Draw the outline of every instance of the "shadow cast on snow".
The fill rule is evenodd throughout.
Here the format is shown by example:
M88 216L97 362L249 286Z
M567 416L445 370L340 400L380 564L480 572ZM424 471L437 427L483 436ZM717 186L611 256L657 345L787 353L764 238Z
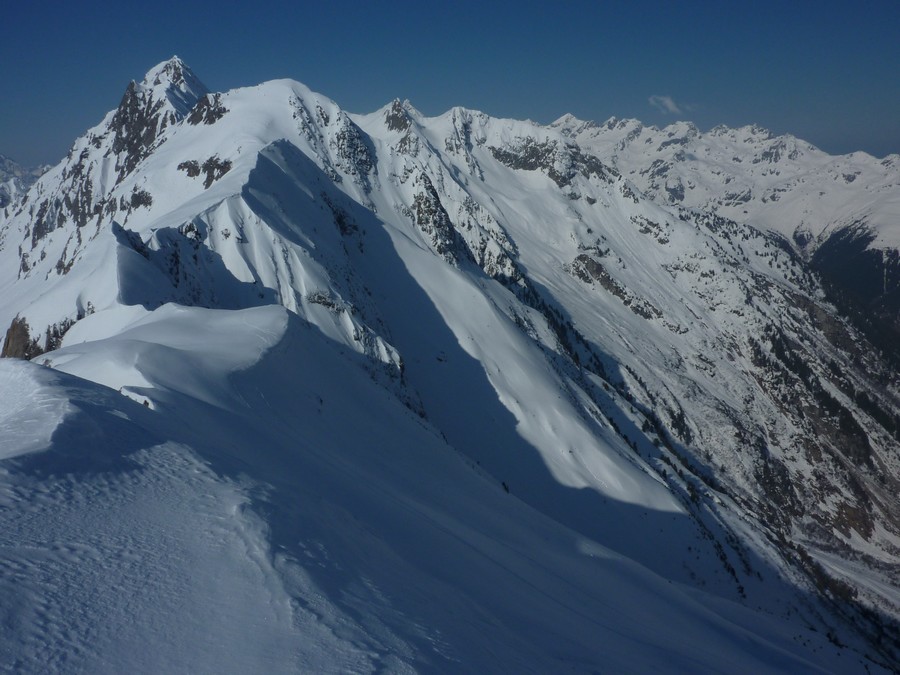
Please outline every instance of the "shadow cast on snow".
M665 578L702 587L686 566L691 555L679 549L690 541L712 553L707 533L687 513L666 513L611 499L594 490L566 487L553 476L539 451L520 436L517 419L500 400L482 364L465 351L437 308L406 266L386 228L373 213L350 200L301 151L282 148L297 172L310 177L353 220L363 246L344 246L350 269L364 279L391 334L385 336L404 357L406 383L420 395L427 416L424 422L395 399L374 409L393 411L409 431L408 445L389 447L390 436L378 435L378 425L360 429L328 400L329 396L291 385L317 373L327 382L329 364L356 371L364 358L331 341L297 316L290 316L287 337L247 373L236 373L231 380L248 404L247 413L223 417L221 411L197 400L162 399L156 412L123 399L114 405L101 399L83 405L96 407L58 427L48 452L17 459L6 466L12 471L37 476L62 473L127 471L134 467L128 455L159 442L154 434L141 429L164 429L164 437L190 445L213 470L238 484L251 484L252 508L264 518L276 567L284 572L286 589L299 595L304 584L316 584L366 631L352 637L388 660L393 630L408 632L410 623L421 622L421 650L439 650L427 626L431 599L420 593L428 584L412 584L424 574L445 588L446 614L470 612L469 600L451 591L463 579L434 554L451 551L462 559L478 558L482 553L452 534L467 528L466 519L493 521L497 514L476 510L488 504L513 515L531 509L635 561ZM292 212L304 213L301 200L315 199L287 180L274 183ZM506 630L513 645L521 625L498 626L488 617L460 631ZM713 593L736 600L735 582L722 570ZM750 564L766 580L777 582L781 574L765 560L755 559ZM430 513L428 492L442 504L452 504L452 525L440 521L448 514ZM466 586L491 596L491 574L483 580L465 579ZM329 398L354 406L353 392L341 392L339 382ZM370 380L362 394L391 398L388 392ZM375 625L367 606L380 603L389 609ZM90 458L69 454L68 447L91 447ZM290 574L291 562L303 564L307 577ZM817 599L792 588L800 600L817 607ZM329 254L312 249L309 254L326 266ZM470 501L452 494L458 489L479 497ZM108 412L126 409L133 423ZM268 382L279 382L277 391L263 391ZM443 452L441 438L459 454ZM346 567L346 560L361 562L362 569ZM285 236L298 242L297 231L284 230ZM103 418L102 433L96 429L98 413ZM527 505L503 506L514 499ZM418 447L436 454L423 457ZM95 434L98 444L84 443Z

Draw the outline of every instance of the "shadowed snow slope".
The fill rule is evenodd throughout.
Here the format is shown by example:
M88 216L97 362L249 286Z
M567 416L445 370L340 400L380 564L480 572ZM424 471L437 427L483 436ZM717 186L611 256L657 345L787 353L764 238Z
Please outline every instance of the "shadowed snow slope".
M428 426L371 380L365 369L310 325L276 307L229 312L165 306L114 337L55 353L62 370L92 369L100 354L130 350L133 363L110 360L104 379L152 402L153 410L79 378L20 362L0 362L2 390L16 389L21 402L41 409L43 429L21 426L7 453L31 452L4 463L0 536L4 625L0 646L5 663L19 670L248 672L431 670L589 671L600 664L618 672L645 672L649 669L801 672L828 668L836 649L815 632L802 634L816 648L798 657L797 627L682 588L530 509L454 451Z

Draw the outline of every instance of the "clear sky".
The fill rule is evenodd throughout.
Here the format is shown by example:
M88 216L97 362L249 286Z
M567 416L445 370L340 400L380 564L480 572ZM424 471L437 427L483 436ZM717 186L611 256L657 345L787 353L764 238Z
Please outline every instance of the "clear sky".
M212 90L222 90L290 76L326 95L351 112L371 112L396 97L407 98L426 115L438 114L457 104L498 116L524 118L547 124L568 111L583 119L633 117L657 126L686 118L705 130L716 125L760 124L778 133L791 133L835 154L862 149L879 157L900 151L900 0L666 1L475 1L307 2L166 0L132 3L17 0L0 10L0 152L26 165L60 160L75 138L117 105L128 82L174 54L179 55Z

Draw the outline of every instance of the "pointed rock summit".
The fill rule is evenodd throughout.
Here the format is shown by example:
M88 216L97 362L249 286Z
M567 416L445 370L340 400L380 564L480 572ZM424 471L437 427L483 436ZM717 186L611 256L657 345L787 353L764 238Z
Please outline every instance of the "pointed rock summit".
M120 156L117 166L120 178L129 173L149 152L161 132L168 126L184 118L209 91L184 62L177 55L149 70L140 84L131 81L109 126L114 135L113 152Z
M395 98L390 105L384 112L385 124L389 130L398 131L404 131L408 129L410 125L410 120L408 112L399 98Z
M570 113L566 113L548 126L552 128L557 129L566 136L573 136L577 134L597 127L597 122L581 120Z
M140 88L151 91L154 98L160 98L164 95L180 117L186 115L197 102L202 97L209 93L209 89L203 84L190 68L176 55L149 70L140 84Z

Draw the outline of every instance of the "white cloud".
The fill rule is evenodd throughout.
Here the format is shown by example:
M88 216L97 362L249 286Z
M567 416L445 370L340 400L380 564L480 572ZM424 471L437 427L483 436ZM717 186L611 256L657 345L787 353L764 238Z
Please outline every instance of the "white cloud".
M681 114L683 110L683 106L679 106L672 97L669 96L653 95L649 97L648 102L664 114Z

